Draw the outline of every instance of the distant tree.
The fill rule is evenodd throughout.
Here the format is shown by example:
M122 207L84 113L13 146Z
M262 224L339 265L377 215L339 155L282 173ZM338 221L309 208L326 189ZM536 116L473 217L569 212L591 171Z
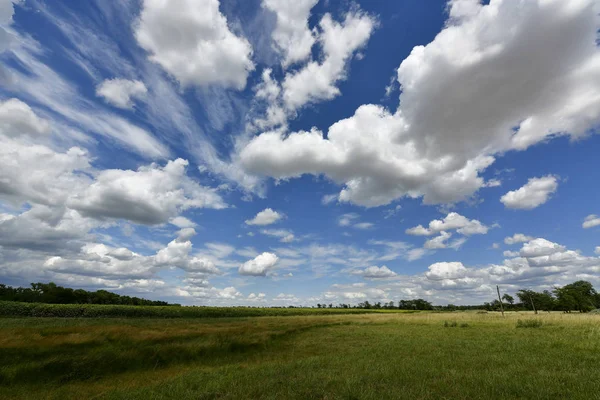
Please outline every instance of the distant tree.
M503 301L504 300L512 307L514 303L514 297L513 297L507 293L505 293L502 297Z
M555 288L554 292L556 296L559 309L566 311L575 310L581 312L586 312L595 308L595 305L597 293L590 282L581 280L564 286L561 288Z

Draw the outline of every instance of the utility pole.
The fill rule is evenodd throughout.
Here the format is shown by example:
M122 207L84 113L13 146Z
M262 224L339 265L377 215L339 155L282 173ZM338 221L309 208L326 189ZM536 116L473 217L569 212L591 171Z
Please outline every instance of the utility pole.
M505 316L504 313L504 311L501 297L499 289L499 287L497 284L497 289L498 297L500 304L500 306L503 318Z

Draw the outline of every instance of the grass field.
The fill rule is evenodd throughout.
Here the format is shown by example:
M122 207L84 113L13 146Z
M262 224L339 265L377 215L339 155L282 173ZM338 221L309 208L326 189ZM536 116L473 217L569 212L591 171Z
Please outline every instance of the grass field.
M505 319L496 314L465 313L384 313L353 315L322 315L205 319L0 318L0 398L21 399L289 399L600 399L600 315L509 313Z

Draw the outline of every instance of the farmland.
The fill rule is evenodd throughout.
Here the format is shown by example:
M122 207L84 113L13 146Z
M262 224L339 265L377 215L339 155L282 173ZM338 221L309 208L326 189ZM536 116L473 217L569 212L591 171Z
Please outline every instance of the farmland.
M407 313L391 312L360 314L308 314L303 315L223 318L0 318L0 397L20 399L168 399L282 399L348 399L533 398L600 399L600 315L514 312L503 318L497 313L456 312L452 313Z

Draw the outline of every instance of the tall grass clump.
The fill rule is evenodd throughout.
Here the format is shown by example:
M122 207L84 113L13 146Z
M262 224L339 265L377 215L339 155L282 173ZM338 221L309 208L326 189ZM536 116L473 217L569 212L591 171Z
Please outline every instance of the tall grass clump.
M523 320L519 319L517 322L516 327L519 328L538 328L542 327L543 324L541 320L537 319L533 319Z

